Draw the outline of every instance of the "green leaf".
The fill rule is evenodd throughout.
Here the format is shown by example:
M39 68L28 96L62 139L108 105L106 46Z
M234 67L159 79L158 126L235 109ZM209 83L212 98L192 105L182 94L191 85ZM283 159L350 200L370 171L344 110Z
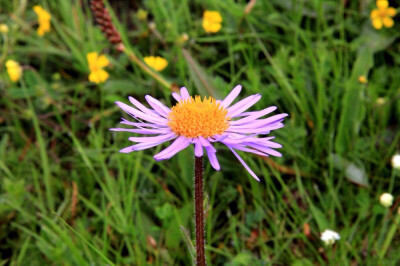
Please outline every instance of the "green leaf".
M169 203L165 203L162 207L158 206L157 208L156 206L155 212L157 216L158 217L162 220L164 221L169 220L172 216L173 213L171 205Z
M342 101L342 109L335 145L336 151L340 154L344 154L352 150L352 145L358 136L359 130L365 116L365 107L363 104L363 93L364 88L358 84L358 77L362 75L366 75L373 66L373 53L368 47L364 47L359 50L357 58L354 65L350 79L347 82L345 86L345 94Z
M208 76L205 71L196 61L187 50L183 49L182 48L182 53L188 64L190 72L190 75L194 82L199 93L203 95L208 95L213 97L219 99L221 98L219 92L220 91L215 90L212 81L211 77Z
M140 86L136 83L131 80L125 79L112 79L114 80L109 80L104 84L103 89L109 93L127 95L125 94L138 95L144 94L149 92L147 88Z

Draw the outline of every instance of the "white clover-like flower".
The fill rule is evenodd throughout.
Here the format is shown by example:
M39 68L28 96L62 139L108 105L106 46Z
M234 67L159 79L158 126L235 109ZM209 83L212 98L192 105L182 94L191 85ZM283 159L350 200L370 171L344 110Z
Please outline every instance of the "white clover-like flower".
M335 243L335 241L340 239L340 235L336 232L328 229L323 232L322 232L321 236L321 240L327 245L331 245Z
M388 207L389 207L393 204L393 200L394 198L391 194L387 193L383 193L380 197L380 201L381 205L382 205L387 208Z
M397 154L393 155L391 160L392 166L393 168L398 169L400 170L400 154Z

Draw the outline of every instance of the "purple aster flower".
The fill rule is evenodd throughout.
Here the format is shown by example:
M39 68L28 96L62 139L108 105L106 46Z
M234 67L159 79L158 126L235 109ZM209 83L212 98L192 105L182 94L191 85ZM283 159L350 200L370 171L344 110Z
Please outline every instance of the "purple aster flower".
M287 114L279 114L264 118L263 117L277 109L274 105L260 111L245 112L262 98L260 94L251 95L231 105L239 94L242 87L238 84L223 101L211 97L201 100L200 96L191 97L185 87L181 87L180 94L173 91L172 95L178 103L170 109L153 97L146 95L146 99L151 108L148 108L132 97L128 97L134 107L128 105L121 102L115 102L119 107L134 118L137 122L132 122L122 118L121 124L132 126L134 129L120 128L112 128L111 131L124 131L151 136L133 137L128 138L135 144L120 150L123 154L146 149L174 140L169 146L154 156L154 159L158 161L170 158L190 145L194 144L194 152L196 157L202 157L205 149L212 167L216 170L220 170L220 166L216 156L216 150L213 145L216 141L225 144L254 178L258 181L260 180L235 150L248 152L263 156L283 156L274 148L281 148L281 144L271 141L274 137L263 137L271 132L284 126L282 122Z

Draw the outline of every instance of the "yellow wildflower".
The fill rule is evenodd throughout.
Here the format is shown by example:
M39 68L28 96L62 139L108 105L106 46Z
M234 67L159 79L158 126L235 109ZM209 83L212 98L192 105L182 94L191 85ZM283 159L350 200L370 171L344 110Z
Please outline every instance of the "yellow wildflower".
M394 17L396 14L396 9L392 7L388 7L388 1L384 0L378 0L376 1L377 9L373 9L370 14L370 16L372 20L372 24L375 29L381 29L382 25L388 28L392 27L394 24L394 20L390 17Z
M221 28L222 17L218 11L205 11L203 15L203 20L202 25L205 31L209 33L214 33L218 32Z
M0 24L0 33L8 33L9 29L7 25L5 24Z
M11 81L15 82L19 80L22 75L22 69L19 63L13 60L7 60L5 64L7 69L8 74L11 80Z
M39 5L37 5L33 7L34 12L37 14L38 18L39 28L38 26L37 32L39 36L43 36L45 33L50 32L50 23L51 15Z
M96 84L101 83L107 80L109 76L109 74L104 70L102 68L107 66L109 63L108 59L103 55L98 56L98 52L92 52L87 54L87 58L89 65L90 72L91 72L89 76L89 81L96 83Z
M161 71L166 68L166 67L168 64L167 60L161 57L157 56L147 56L149 57L144 57L144 60L147 65L151 67L157 71Z
M142 21L146 20L148 16L148 12L146 10L140 9L136 12L136 14L137 18Z
M362 75L363 76L359 76L358 79L358 81L363 84L366 84L368 81L366 77Z

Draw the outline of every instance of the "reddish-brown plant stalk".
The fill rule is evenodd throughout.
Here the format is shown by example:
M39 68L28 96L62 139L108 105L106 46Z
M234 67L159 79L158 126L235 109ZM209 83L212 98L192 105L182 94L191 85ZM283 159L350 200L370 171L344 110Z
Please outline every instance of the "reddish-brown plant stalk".
M196 245L196 265L201 266L206 266L205 260L204 243L204 222L203 199L203 157L195 157L195 211Z
M101 30L105 35L110 42L110 43L114 44L116 49L122 52L124 48L120 35L115 27L112 22L111 19L110 15L102 0L91 0L90 5L94 18L96 22Z

